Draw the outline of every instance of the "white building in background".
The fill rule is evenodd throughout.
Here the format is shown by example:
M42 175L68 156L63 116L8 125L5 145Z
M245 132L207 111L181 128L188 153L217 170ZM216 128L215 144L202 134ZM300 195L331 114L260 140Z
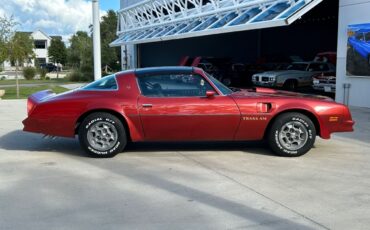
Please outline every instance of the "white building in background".
M34 49L35 59L30 59L29 63L26 63L27 66L30 66L35 67L36 63L41 64L45 64L50 62L50 60L48 56L48 48L49 48L51 44L51 40L54 38L63 38L60 36L50 36L40 30L37 30L33 32L19 32L22 33L26 33L30 35L34 41ZM4 69L6 70L11 68L11 63L9 62L5 62L4 65Z

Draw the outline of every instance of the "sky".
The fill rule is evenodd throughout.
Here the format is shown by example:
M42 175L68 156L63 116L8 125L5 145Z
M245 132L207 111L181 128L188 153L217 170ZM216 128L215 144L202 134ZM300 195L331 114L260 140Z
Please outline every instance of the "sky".
M0 17L6 16L8 17L13 16L18 23L17 30L20 31L34 31L39 29L48 34L49 35L58 35L62 36L64 41L68 41L69 37L79 30L88 31L89 24L92 24L92 11L91 0L0 0ZM112 9L116 11L119 9L120 0L100 0L101 16L105 14L107 10Z

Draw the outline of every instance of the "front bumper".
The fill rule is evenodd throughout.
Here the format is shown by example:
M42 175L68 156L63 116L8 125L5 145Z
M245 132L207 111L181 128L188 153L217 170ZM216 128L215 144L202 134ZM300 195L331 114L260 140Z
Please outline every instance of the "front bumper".
M326 92L331 93L335 93L336 91L336 86L332 84L315 84L312 86L314 90Z
M252 81L254 85L258 86L267 87L275 87L276 85L276 83L275 82L271 82L257 81Z

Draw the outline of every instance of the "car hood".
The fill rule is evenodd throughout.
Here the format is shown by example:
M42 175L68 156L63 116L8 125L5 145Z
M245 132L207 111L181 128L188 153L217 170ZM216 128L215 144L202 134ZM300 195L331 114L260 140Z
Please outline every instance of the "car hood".
M331 101L333 101L334 100L329 97L328 97L317 95L306 94L294 92L265 88L257 87L258 88L249 89L245 89L235 92L231 95L234 98L241 99L241 98L262 97L270 97L279 98L294 98L311 99Z
M269 71L257 74L255 75L275 75L275 76L279 75L292 74L297 74L304 73L307 71L293 70L278 70L274 71Z

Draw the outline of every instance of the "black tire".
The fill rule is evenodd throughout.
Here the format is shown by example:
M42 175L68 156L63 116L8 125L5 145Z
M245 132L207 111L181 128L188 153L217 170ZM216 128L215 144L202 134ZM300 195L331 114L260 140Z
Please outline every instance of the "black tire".
M295 91L297 89L298 85L297 81L293 80L288 80L284 83L284 87L286 90Z
M316 130L314 125L310 118L300 113L291 112L293 113L286 113L281 115L276 118L269 131L268 138L268 142L271 149L275 154L285 157L296 157L301 156L307 153L313 146L315 142L316 136ZM295 129L294 134L290 134L288 138L288 133L292 132L290 131L286 132L287 127L289 131L289 129ZM296 142L294 143L290 143L290 147L286 147L289 143L286 142ZM292 123L296 127L289 128ZM303 141L299 140L300 138L304 139ZM297 142L295 139L298 136Z
M98 112L89 115L83 120L79 127L78 134L80 143L82 147L90 156L98 158L109 158L114 156L123 151L127 144L127 138L126 131L121 121L115 116L109 113L102 112ZM101 141L109 144L104 147L103 143L98 143Z

